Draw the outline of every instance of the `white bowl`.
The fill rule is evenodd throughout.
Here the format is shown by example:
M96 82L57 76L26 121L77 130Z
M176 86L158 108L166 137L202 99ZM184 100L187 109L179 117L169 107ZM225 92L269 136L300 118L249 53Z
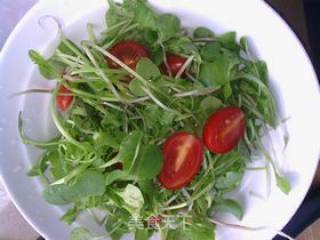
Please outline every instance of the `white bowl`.
M318 161L320 145L320 103L319 90L316 77L310 61L300 42L284 21L267 5L263 1L249 0L244 1L192 0L152 0L151 4L161 12L170 12L178 15L185 27L208 26L218 33L234 30L240 35L248 35L257 55L268 63L273 90L277 97L283 117L289 117L287 127L290 137L288 145L280 160L280 166L292 185L292 190L287 197L272 184L269 198L263 199L252 196L251 191L266 195L265 174L261 172L247 174L241 188L235 193L244 204L246 213L241 224L252 226L265 225L280 229L287 223L301 203L311 183ZM22 144L18 134L17 121L19 111L23 111L29 136L39 139L46 139L54 132L48 112L49 97L37 94L13 98L7 97L13 93L33 87L49 87L55 83L41 79L38 71L28 57L28 49L35 49L49 55L58 43L55 24L49 20L45 22L46 28L42 29L38 24L38 20L41 16L50 15L57 17L63 24L65 35L77 42L87 37L85 27L88 22L94 23L101 30L104 23L104 13L107 8L105 0L42 0L23 18L9 38L1 53L0 68L0 172L8 191L17 207L34 228L48 240L61 240L68 239L70 227L58 220L64 209L48 205L41 197L42 185L39 180L27 177L26 173L39 154L38 150ZM275 232L269 231L250 232L219 227L218 232L219 239L255 240L272 238ZM276 145L280 144L278 132L273 133ZM84 216L79 223L88 226L88 220ZM102 231L92 224L88 227L95 232ZM232 217L228 221L237 222Z

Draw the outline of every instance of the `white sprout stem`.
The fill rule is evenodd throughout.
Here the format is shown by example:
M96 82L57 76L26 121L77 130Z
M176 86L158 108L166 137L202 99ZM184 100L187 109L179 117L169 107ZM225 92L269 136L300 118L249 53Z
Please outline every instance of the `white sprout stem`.
M77 57L71 56L67 54L62 53L61 51L57 49L56 52L57 56L62 57L60 58L64 58L79 64L79 65L83 65L86 63L79 58L81 57Z
M34 93L44 93L51 94L53 90L51 89L44 89L37 88L33 89L29 89L15 93L11 95L9 95L9 98L20 96L25 94Z
M163 61L166 68L169 74L169 77L172 77L172 73L168 63L167 60L167 58L165 48L163 44L161 42L160 45L162 50L163 56Z
M193 90L188 92L178 93L173 96L179 97L196 96L207 95L212 93L220 89L220 87L215 87L217 88L210 87L212 88L199 89Z
M190 64L192 63L194 56L190 56L185 62L183 65L179 70L175 77L175 79L176 79L180 78L183 73Z
M54 94L50 108L50 110L52 117L53 121L55 125L59 131L66 139L67 140L71 143L75 145L80 148L84 149L80 142L79 142L76 140L66 131L65 130L60 121L58 116L56 108L55 99L56 94Z
M161 209L165 211L168 210L173 210L183 208L188 206L188 203L186 202L172 206L164 208Z
M111 108L115 109L119 111L124 112L123 109L111 103L107 102L103 102L103 105L105 105Z
M117 163L122 162L116 158L115 158L111 160L106 163L99 166L99 168L103 168L103 169L111 166Z
M83 48L89 58L94 66L97 68L98 68L98 72L97 72L104 81L109 85L110 89L117 99L121 100L121 98L119 94L115 88L112 83L100 68L94 58L90 52L87 47L83 46Z
M115 29L120 26L124 25L128 23L130 23L130 21L123 21L121 22L116 24L111 27L108 27L106 31L103 32L103 34L105 34Z
M149 90L144 87L142 87L143 91L155 102L158 106L167 111L171 112L175 112L175 111L171 109L166 106L152 94Z
M248 231L263 231L267 230L272 231L283 237L287 238L289 240L296 240L285 233L274 228L270 226L262 226L254 227L246 226L235 224L228 223L218 220L210 218L208 220L212 223L213 223L219 226L227 227L241 230Z

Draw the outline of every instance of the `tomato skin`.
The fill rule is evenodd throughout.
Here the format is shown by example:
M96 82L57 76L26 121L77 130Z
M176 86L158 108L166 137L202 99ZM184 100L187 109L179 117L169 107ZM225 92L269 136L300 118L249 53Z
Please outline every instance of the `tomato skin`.
M180 70L187 60L187 59L178 55L172 54L167 54L166 57L168 66L170 70L173 77L174 77L178 74L179 70ZM163 74L169 75L168 69L164 63L162 63L160 67L161 70ZM182 75L184 73L183 71Z
M226 153L233 149L239 142L243 136L246 128L245 115L241 109L237 107L227 107L221 109L214 113L210 116L205 124L203 131L203 141L206 147L211 151L215 153L220 154Z
M64 95L67 94L72 94L71 90L62 85L61 84L58 90L58 94L56 97L56 103L59 110L63 112L67 111L70 107L73 102L74 97L71 95Z
M163 152L164 162L163 167L160 173L159 179L163 187L167 189L176 190L181 188L185 186L192 181L194 177L198 172L201 166L204 157L203 154L203 145L200 139L193 135L189 133L185 132L179 132L170 136L166 141L163 146Z
M114 45L109 51L110 53L119 59L125 64L132 69L135 70L137 64L141 58L149 58L149 53L147 49L142 45L134 41L128 40L124 41L122 41ZM110 59L108 58L107 57L107 62L109 67L113 69L117 69L122 67Z

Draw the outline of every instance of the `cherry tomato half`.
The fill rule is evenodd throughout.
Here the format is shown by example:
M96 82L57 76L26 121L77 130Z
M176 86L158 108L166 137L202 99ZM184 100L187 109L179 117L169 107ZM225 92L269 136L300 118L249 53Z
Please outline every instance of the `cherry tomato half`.
M179 71L185 63L187 59L178 55L172 54L167 54L166 57L168 66L170 70L173 77L177 75ZM160 67L161 70L164 74L169 75L168 70L165 64L163 62L162 65Z
M71 95L67 95L65 94L70 94L72 93L69 89L62 85L61 85L58 90L58 95L56 97L56 102L58 109L64 112L70 107L73 101L73 96Z
M245 115L241 109L236 107L228 107L221 109L211 115L205 124L203 131L203 139L204 143L209 150L215 153L225 153L231 150L237 145L244 134L246 125L245 120Z
M142 45L134 41L127 40L129 41L124 41L120 42L115 45L110 49L110 53L116 57L129 67L134 70L135 70L137 64L141 58L147 58L149 57L149 53L147 49ZM110 59L108 57L107 62L109 67L113 69L116 69L121 67L116 63Z
M164 187L168 189L175 190L181 188L185 186L192 181L193 177L197 174L200 168L201 164L203 160L203 146L201 140L195 136L189 133L184 132L180 132L174 134L168 138L164 144L163 149L164 164L159 177L161 183Z

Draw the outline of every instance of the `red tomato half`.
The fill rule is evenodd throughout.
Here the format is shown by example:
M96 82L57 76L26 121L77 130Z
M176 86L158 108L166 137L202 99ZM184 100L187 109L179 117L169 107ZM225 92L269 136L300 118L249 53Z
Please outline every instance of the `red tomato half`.
M237 145L244 134L246 125L245 120L245 115L241 109L236 107L228 107L221 109L211 115L205 124L203 131L203 139L204 143L209 150L215 153L225 153L231 150Z
M201 140L195 136L191 134L184 132L179 132L169 137L164 144L163 149L164 164L162 169L160 173L160 181L164 187L168 189L175 190L181 188L185 186L192 181L193 177L197 174L200 168L201 164L203 160L203 146Z
M147 58L149 57L149 53L147 49L142 45L134 41L122 41L113 46L110 50L110 53L116 57L129 67L134 70L135 70L137 64L141 58ZM108 57L107 62L109 67L113 69L116 69L121 67L116 63L110 59Z
M170 69L172 76L176 76L177 75L179 71L185 63L187 59L183 57L173 54L167 54L167 56L166 57L168 66ZM167 75L169 75L168 70L165 64L163 63L160 67L163 73Z
M65 94L70 94L72 93L69 89L62 85L59 87L58 94L56 97L56 102L58 109L64 112L69 108L73 101L73 96L71 95L67 95Z

